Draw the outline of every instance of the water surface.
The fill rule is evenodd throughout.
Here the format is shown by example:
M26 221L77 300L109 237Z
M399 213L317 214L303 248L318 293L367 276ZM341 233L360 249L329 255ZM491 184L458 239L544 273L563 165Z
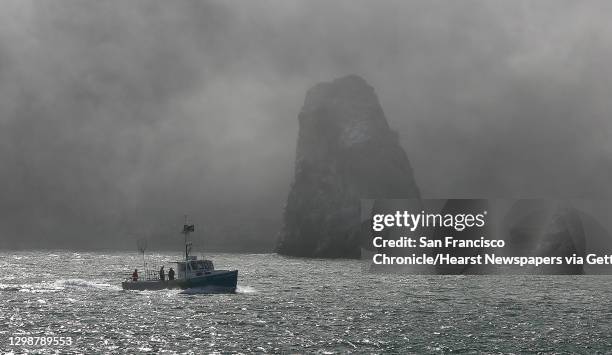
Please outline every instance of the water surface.
M287 258L271 254L210 254L217 268L239 269L239 288L236 294L202 294L199 290L177 291L123 291L120 286L121 280L143 262L136 253L106 253L53 251L35 252L0 252L0 351L20 353L28 350L46 353L63 352L99 353L180 352L200 353L221 352L379 353L468 352L553 352L612 353L612 305L612 278L608 276L438 276L382 275L365 273L359 260L320 260ZM74 344L68 347L10 347L9 336L72 336ZM156 254L149 257L150 264L157 268L165 261L177 260L177 254Z

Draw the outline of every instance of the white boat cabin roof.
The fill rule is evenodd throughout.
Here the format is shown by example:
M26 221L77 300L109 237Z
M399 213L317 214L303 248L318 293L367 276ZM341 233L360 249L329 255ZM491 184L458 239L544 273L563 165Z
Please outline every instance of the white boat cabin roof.
M189 259L190 269L195 270L214 270L214 265L212 261L210 260L204 259L198 260L196 256L190 256ZM185 265L186 261L176 261L172 263L176 263L179 268L179 269L183 269Z

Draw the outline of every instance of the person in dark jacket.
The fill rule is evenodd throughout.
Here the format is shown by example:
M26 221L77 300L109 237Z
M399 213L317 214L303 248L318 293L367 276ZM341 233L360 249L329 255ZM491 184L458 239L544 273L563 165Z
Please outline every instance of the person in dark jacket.
M164 266L162 266L159 271L159 276L161 281L164 281L165 279L165 277Z
M134 281L134 282L138 281L138 271L139 270L135 269L132 275L132 281Z
M172 267L171 267L168 272L168 280L174 280L175 272Z

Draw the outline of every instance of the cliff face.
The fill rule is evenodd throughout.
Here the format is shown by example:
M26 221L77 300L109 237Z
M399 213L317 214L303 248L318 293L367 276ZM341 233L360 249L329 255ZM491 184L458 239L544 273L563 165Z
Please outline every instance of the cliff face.
M360 198L418 198L419 194L407 156L399 144L397 134L390 129L373 88L358 76L347 76L330 82L317 84L307 92L304 105L299 115L299 133L296 156L294 181L290 190L284 215L284 223L277 250L280 254L315 257L359 257Z

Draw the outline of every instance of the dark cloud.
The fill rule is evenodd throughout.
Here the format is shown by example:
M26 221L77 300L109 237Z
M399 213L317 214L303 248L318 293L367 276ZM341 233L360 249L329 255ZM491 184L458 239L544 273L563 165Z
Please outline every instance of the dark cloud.
M0 151L2 195L0 201L0 247L31 246L132 246L134 235L171 236L186 212L205 227L207 238L217 243L260 238L273 241L292 174L298 114L306 90L315 83L351 73L360 74L376 88L391 125L397 129L412 163L424 197L513 196L611 197L612 154L610 108L612 46L611 5L604 1L319 1L45 1L4 0L0 17Z

